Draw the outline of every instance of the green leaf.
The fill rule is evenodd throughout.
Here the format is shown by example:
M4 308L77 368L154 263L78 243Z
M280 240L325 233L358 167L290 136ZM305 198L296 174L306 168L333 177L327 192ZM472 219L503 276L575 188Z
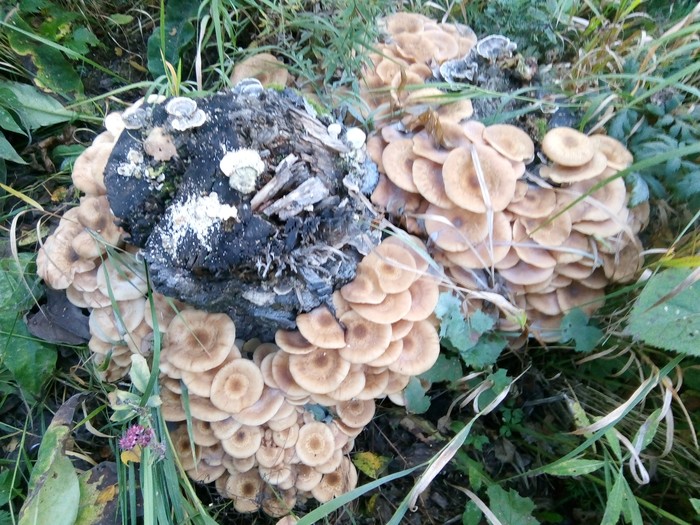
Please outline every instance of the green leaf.
M16 151L6 138L2 132L0 132L0 159L6 160L20 164L27 164L22 158Z
M80 499L80 505L75 525L117 525L118 495L119 495L117 469L115 462L103 462L79 475Z
M700 515L700 499L694 498L690 498L689 501L697 515Z
M404 397L406 401L406 407L409 412L416 414L421 414L426 412L430 406L430 398L426 394L424 389L419 379L415 377L412 377L404 391Z
M642 518L639 505L627 480L623 478L623 512L626 522L635 525L644 525L644 522Z
M16 123L14 118L11 113L4 108L5 107L0 106L0 127L8 131L24 135L26 136L26 132Z
M58 101L31 85L8 81L0 81L0 97L4 97L3 92L9 91L15 101L6 105L17 112L23 125L28 129L35 130L39 128L69 121L76 115L72 112L67 110Z
M132 354L131 359L132 365L129 373L133 386L141 393L145 392L150 376L150 371L147 363L144 357L138 354Z
M483 514L476 504L472 501L468 500L465 506L465 510L462 516L462 525L479 525L482 521Z
M30 479L27 498L20 512L19 525L74 525L78 514L80 495L78 476L71 462L64 453L70 436L70 427L75 407L80 399L80 395L76 395L71 398L59 409L42 440L37 461L33 467Z
M544 467L542 473L548 474L561 477L579 476L593 472L599 469L605 465L605 461L599 460L571 459L560 463Z
M133 20L133 16L117 13L109 15L108 20L116 25L125 25L130 24Z
M457 358L449 358L443 354L441 354L431 369L420 375L420 378L432 383L445 381L452 382L457 381L462 375L462 369L461 364Z
M503 524L533 525L539 524L538 520L532 516L535 506L534 502L529 498L522 498L515 490L511 489L507 492L497 484L493 484L488 487L487 492L489 499L489 508Z
M475 346L465 351L460 351L460 355L467 366L479 369L495 364L502 351L507 346L507 341L505 337L499 334L486 334L481 337Z
M658 273L650 278L635 304L629 317L629 322L626 332L648 344L664 349L691 355L700 355L700 282L683 283L691 275L691 270L680 268L672 268ZM683 284L683 289L677 288ZM663 299L660 304L655 304Z
M604 334L600 329L588 325L588 319L585 313L579 308L575 308L564 317L561 322L561 342L575 341L575 350L579 352L589 352L593 350Z
M97 46L100 42L91 30L86 27L80 26L73 31L70 38L65 42L65 46L75 51L76 52L84 55L90 52L90 47Z
M608 496L605 511L600 525L616 525L618 522L622 512L624 493L624 484L626 484L622 471L618 471L616 475L614 484Z
M373 479L378 479L387 468L391 461L391 457L382 456L368 451L363 452L358 452L353 455L352 460L353 464L364 474Z
M0 473L0 507L6 505L10 500L12 498L16 496L18 492L16 487L12 488L13 478L16 486L19 482L19 478L12 469L6 469Z

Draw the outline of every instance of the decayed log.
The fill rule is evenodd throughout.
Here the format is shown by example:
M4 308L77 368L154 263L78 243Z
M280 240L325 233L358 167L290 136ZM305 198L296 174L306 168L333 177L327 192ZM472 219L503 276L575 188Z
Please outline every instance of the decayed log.
M232 90L197 100L176 98L131 110L136 114L118 140L104 174L111 208L148 263L153 286L160 292L206 310L230 313L242 335L270 336L278 327L293 328L296 315L329 301L333 291L354 277L357 260L378 243L378 233L371 229L372 212L359 192L370 193L377 182L376 167L364 157L364 148L355 149L328 133L327 124L309 113L302 98L289 91L266 90L247 80Z

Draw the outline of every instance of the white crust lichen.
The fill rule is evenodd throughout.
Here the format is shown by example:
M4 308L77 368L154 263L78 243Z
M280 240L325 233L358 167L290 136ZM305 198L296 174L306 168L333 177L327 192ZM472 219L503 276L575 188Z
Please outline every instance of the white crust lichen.
M237 150L226 153L221 160L219 165L222 173L228 177L230 186L241 193L246 194L253 192L255 190L258 177L262 174L265 169L265 164L258 151L247 148L242 148Z

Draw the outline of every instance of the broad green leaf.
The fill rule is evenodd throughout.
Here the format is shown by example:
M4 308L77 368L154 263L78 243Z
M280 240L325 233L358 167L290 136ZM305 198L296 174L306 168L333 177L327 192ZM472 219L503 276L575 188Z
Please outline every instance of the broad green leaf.
M180 60L183 51L194 41L195 29L190 20L197 16L198 3L187 0L168 0L165 15L165 44L161 47L160 27L155 28L147 43L148 68L155 79L165 73L161 48L163 47L166 62L176 66Z
M378 479L385 471L391 461L391 457L382 456L368 451L355 453L352 458L352 460L357 469L372 479Z
M0 127L8 131L24 135L26 136L26 132L17 124L14 118L11 113L4 108L5 107L0 106Z
M420 375L420 378L431 382L437 382L446 381L453 382L458 380L462 375L462 369L461 364L457 358L449 358L443 354L441 354L431 369Z
M663 349L676 351L683 354L700 355L700 282L696 282L679 291L677 287L691 274L691 270L679 268L671 268L658 273L650 278L635 304L629 317L629 323L626 331L634 337L646 343ZM659 304L655 304L672 292L678 292Z
M32 470L28 490L28 494L19 516L19 525L74 525L78 514L80 495L78 476L75 469L65 453L70 436L72 419L75 408L80 399L80 395L74 395L57 412L43 437L36 462Z
M593 350L604 334L600 329L588 325L588 319L585 313L579 308L575 308L564 317L561 322L561 342L567 342L574 339L575 345L575 350L579 352L589 352Z
M467 366L480 369L495 364L503 349L506 347L507 341L505 337L499 334L492 333L482 335L475 346L465 351L460 351L460 355Z
M131 359L132 365L129 373L133 386L141 393L145 392L150 376L150 371L147 363L144 357L138 354L132 354Z
M604 514L600 525L616 525L620 518L622 512L624 495L624 484L626 483L622 471L618 471L612 488L607 498L607 502Z
M593 472L601 468L605 465L605 461L599 460L571 459L561 463L545 467L543 473L561 477L575 476L579 476Z
M91 47L97 46L100 42L91 30L86 27L78 26L72 33L71 37L65 42L65 46L79 53L85 55L89 53Z
M404 397L406 401L406 407L409 412L416 414L421 414L426 412L430 406L430 398L426 394L424 389L421 384L420 380L416 377L412 377L404 391Z
M80 501L78 514L75 525L117 525L117 511L119 490L116 464L112 462L103 462L79 475Z
M700 516L700 499L696 498L690 498L689 500L696 514Z
M133 16L117 13L116 13L109 16L108 19L111 22L117 25L127 25L133 21Z
M0 96L4 88L9 90L16 100L15 105L9 106L18 113L23 125L30 130L35 130L42 127L69 121L76 115L72 112L65 109L57 100L42 92L35 87L30 85L17 82L7 81L0 81Z
M0 134L0 159L6 160L20 164L27 164L9 142L1 131Z
M493 484L488 487L487 492L489 499L489 507L496 517L504 524L533 525L539 524L539 521L531 515L535 508L534 502L529 498L521 497L515 490L511 489L507 492L497 484Z

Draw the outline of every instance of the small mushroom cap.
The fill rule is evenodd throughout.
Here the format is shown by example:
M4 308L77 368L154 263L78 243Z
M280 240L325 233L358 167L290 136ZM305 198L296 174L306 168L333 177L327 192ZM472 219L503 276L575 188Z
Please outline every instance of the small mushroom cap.
M431 368L435 363L439 355L440 346L438 334L432 324L426 320L415 322L410 332L402 339L403 345L401 354L397 361L389 365L389 370L402 375L415 376L425 372Z
M549 216L554 210L557 204L557 194L552 188L544 188L533 184L529 184L523 197L516 202L512 202L507 206L506 210L523 217L532 218L540 218Z
M154 127L144 141L143 146L144 152L158 162L166 162L178 155L177 149L173 141L172 136L167 133L163 127Z
M456 204L450 200L446 191L442 175L442 165L424 158L417 158L413 163L412 173L413 177L413 181L419 193L430 203L443 208L452 208Z
M297 327L302 336L307 339L310 343L322 348L341 348L345 346L345 335L343 329L328 308L324 306L320 306L309 312L298 315L296 319Z
M348 457L344 457L340 466L334 471L328 474L324 474L321 481L313 488L311 492L314 498L323 503L341 495L356 487L357 481L357 472Z
M196 310L183 310L170 324L163 341L163 355L171 364L183 370L197 371L202 372L216 367L222 363L230 353L235 341L235 326L232 320L225 314L213 314Z
M289 372L296 383L308 392L322 394L337 389L350 371L350 363L342 358L336 349L319 349L305 355L289 355Z
M303 464L310 466L315 466L323 464L330 460L335 449L335 441L332 433L329 427L325 423L319 422L312 422L304 425L300 428L298 437L295 446L296 453Z
M377 281L382 291L388 294L402 292L408 289L418 276L416 270L415 259L407 249L397 244L388 244L382 243L371 252L363 261L363 265L370 267L377 275Z
M275 343L284 351L290 354L306 354L318 348L301 335L301 333L297 330L285 330L279 329L275 334Z
M512 227L510 222L504 213L495 213L493 216L493 222L492 233L484 240L463 251L446 253L447 259L462 269L485 269L501 262L505 259L511 249L512 239Z
M391 342L382 354L374 360L367 364L369 367L378 368L386 367L398 360L401 354L403 346L403 342L402 337ZM409 324L412 326L413 322Z
M279 389L286 394L286 397L293 396L304 396L309 392L297 383L291 373L289 367L289 360L292 355L279 351L265 357L261 363L260 367L266 384L270 387Z
M607 162L603 154L596 151L590 161L580 166L572 167L557 164L550 166L542 166L540 170L540 175L557 183L564 184L568 184L593 178L602 174L605 170L607 166Z
M213 378L210 397L212 404L221 410L234 414L256 403L262 395L264 383L260 369L251 361L242 358L235 359L221 368Z
M346 401L356 397L365 388L365 378L364 367L361 365L352 365L350 371L338 388L326 394L321 394L328 396L329 400L340 401Z
M519 261L514 267L499 270L500 275L510 283L518 285L532 285L544 282L552 276L554 272L554 267L546 268L538 268L523 261Z
M475 144L471 150L466 148L457 148L451 151L443 165L443 178L446 192L450 199L459 206L467 210L478 213L486 213L488 201L494 211L503 211L513 198L515 194L517 176L510 162L490 147ZM479 175L483 175L484 188L482 188Z
M413 163L417 156L413 152L413 143L412 139L401 139L389 143L385 148L382 154L382 162L388 179L401 189L413 193L418 193L418 189L413 181L413 174L412 176Z
M605 291L602 289L592 289L578 282L572 282L569 286L557 289L556 294L562 312L565 313L575 308L580 308L589 316L602 306L605 300Z
M106 259L102 264L96 278L99 291L103 294L118 301L135 299L144 297L148 287L143 266L126 256L117 258L111 257Z
M403 33L418 33L422 32L426 21L431 21L426 17L416 13L399 12L386 17L384 21L388 33L393 36Z
M229 418L229 413L216 408L211 402L209 398L197 396L193 394L190 394L189 399L189 407L191 416L208 422L220 421Z
M260 53L250 57L237 64L234 68L230 79L233 86L245 78L256 78L264 86L274 84L284 86L286 85L289 77L288 71L282 62L272 55L268 53Z
M182 381L187 387L190 393L203 397L210 397L212 384L216 375L223 366L241 357L240 350L234 345L231 349L229 354L221 365L203 372L194 372L183 370L181 374Z
M482 136L485 141L498 152L505 157L513 161L523 162L526 164L530 163L534 159L535 151L534 143L527 133L515 126L507 124L495 124L485 128Z
M114 147L114 142L93 144L84 150L83 152L76 160L73 167L72 180L76 188L88 195L105 195L107 192L104 183L104 170L106 166L110 155Z
M374 416L376 408L374 399L370 400L364 400L355 399L336 404L335 410L342 421L348 426L358 428L363 428L368 425Z
M572 222L571 217L568 211L564 211L553 218L550 217L534 219L524 218L519 219L525 227L527 234L534 240L541 245L546 247L561 246L570 235L572 230Z
M600 182L599 177L577 182L568 187L567 190L578 196L586 195L584 201L577 204L576 206L584 206L585 210L581 213L577 214L578 220L591 221L603 221L615 216L619 216L621 211L625 208L627 197L626 187L623 178L619 177L614 179L605 181L605 185L596 191L591 192L591 189Z
M298 490L307 492L314 488L321 480L323 475L313 467L300 463L296 467L297 476L295 486Z
M457 208L447 210L431 205L425 210L425 229L431 240L441 249L452 252L463 251L484 240L488 233L488 226L486 214L473 212Z
M260 446L262 441L263 433L260 427L256 426L251 426L241 425L232 436L221 441L221 443L226 453L235 458L246 458L254 455Z
M351 363L367 363L375 359L381 355L389 345L392 331L390 324L378 324L363 318L356 311L349 311L342 316L340 321L346 328L346 346L338 351L341 357Z
M548 158L557 164L567 167L575 167L582 166L592 160L596 150L594 143L584 134L574 129L566 127L558 127L547 132L542 141L542 150Z
M268 422L276 413L282 405L284 401L284 395L279 390L265 386L261 396L254 404L235 413L234 416L235 420L245 425L254 426L262 425Z
M386 298L380 303L376 305L357 303L351 303L351 308L362 317L373 322L383 324L390 324L396 322L404 317L411 307L411 298L409 290L394 294L387 294Z
M605 155L608 166L616 170L621 170L625 169L632 164L634 160L632 155L622 143L612 137L606 135L596 134L589 137L596 149Z
M344 300L356 303L377 304L381 303L387 295L379 285L379 277L369 264L360 264L357 268L357 272L354 279L345 285L340 290L340 294Z
M256 512L260 507L259 501L263 491L264 483L256 468L247 472L233 472L228 479L225 486L226 495L234 500L234 507L238 512L245 513Z
M439 299L439 288L437 284L433 279L425 278L420 278L413 283L408 290L411 295L411 308L403 318L408 321L419 321L425 319L430 316L437 304Z

